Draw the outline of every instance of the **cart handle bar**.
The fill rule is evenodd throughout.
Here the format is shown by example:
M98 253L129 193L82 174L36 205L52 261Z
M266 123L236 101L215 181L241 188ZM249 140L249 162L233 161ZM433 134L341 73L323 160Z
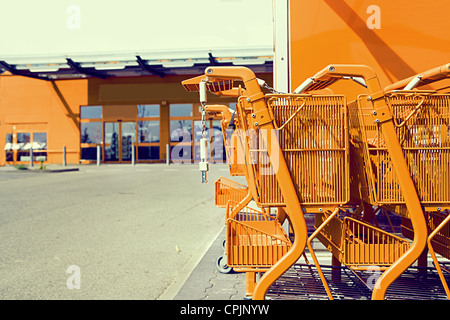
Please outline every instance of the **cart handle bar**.
M317 73L313 77L309 78L298 87L294 92L297 94L314 90L323 89L340 80L350 79L362 85L368 89L370 93L375 93L381 91L381 86L377 76L373 69L364 65L333 64L328 66Z
M411 90L417 87L423 86L431 83L443 80L450 77L450 63L444 65L430 69L424 72L408 78L401 80L386 87L384 91L399 90Z

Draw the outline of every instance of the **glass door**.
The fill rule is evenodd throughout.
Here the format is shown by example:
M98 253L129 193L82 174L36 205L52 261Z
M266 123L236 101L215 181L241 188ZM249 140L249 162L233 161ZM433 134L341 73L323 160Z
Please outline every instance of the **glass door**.
M120 137L120 122L105 122L104 127L105 125L105 137L104 152L104 156L105 162L116 162L120 161L119 139Z
M121 136L120 134L121 140L121 144L120 142L122 149L120 162L131 162L132 160L133 150L136 140L136 123L134 122L122 122L120 123L121 131Z
M105 142L104 149L105 157L104 155L105 162L131 162L132 160L133 151L132 149L136 141L136 122L105 122Z

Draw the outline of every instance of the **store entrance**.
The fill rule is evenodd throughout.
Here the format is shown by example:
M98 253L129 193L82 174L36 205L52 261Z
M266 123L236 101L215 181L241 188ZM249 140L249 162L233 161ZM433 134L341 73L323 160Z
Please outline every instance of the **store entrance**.
M113 162L124 163L132 161L133 150L136 140L136 122L126 122L118 121L116 122L105 122L104 125L105 138L104 151L104 162Z

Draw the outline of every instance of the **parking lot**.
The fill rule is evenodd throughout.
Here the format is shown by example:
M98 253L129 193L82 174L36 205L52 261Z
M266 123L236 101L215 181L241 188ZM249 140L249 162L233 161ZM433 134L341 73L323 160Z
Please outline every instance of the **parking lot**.
M228 176L227 165L213 165L209 173L209 183L202 184L197 165L140 164L135 166L127 165L87 165L78 167L78 171L47 173L20 171L10 168L0 168L0 299L172 299L223 228L224 222L223 209L214 207L214 181L221 175Z

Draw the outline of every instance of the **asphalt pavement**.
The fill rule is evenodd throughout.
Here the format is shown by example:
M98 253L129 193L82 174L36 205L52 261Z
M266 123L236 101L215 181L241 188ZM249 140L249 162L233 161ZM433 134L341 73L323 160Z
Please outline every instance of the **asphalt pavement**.
M6 300L27 299L76 299L91 300L98 299L173 300L223 230L224 224L224 209L214 207L214 182L220 175L229 176L226 165L211 165L208 184L201 184L201 176L196 165L138 164L134 165L88 165L63 167L48 165L46 169L18 170L13 167L0 167L0 299Z

